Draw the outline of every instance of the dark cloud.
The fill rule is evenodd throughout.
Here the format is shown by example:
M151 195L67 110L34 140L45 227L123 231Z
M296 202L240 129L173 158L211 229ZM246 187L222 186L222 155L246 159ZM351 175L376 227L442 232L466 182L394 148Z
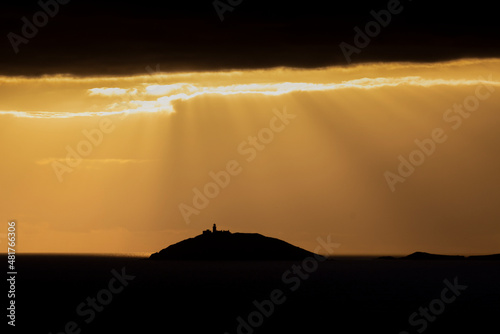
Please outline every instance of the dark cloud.
M116 1L72 0L60 6L57 14L31 38L27 44L20 44L17 55L7 36L11 32L22 36L22 16L32 22L34 14L42 9L36 1L16 1L2 4L0 9L1 31L0 73L11 75L39 75L49 73L101 74L120 74L145 73L146 66L154 67L159 64L162 71L171 71L288 66L311 67L348 64L339 46L342 41L354 45L354 26L364 29L366 23L373 20L370 11L377 11L387 8L388 1L366 1L344 2L321 1L307 2L244 0L230 12L226 12L222 23L211 0L177 1L148 1L132 2ZM430 61L467 57L488 57L500 55L499 26L493 5L485 1L463 2L442 1L438 3L428 0L402 0L402 12L392 16L391 22L358 53L352 54L352 62L395 60Z

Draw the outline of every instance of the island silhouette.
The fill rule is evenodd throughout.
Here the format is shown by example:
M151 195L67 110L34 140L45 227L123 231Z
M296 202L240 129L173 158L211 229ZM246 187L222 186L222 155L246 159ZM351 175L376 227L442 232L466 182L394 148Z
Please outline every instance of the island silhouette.
M232 233L227 230L217 230L216 224L214 224L212 230L206 230L200 235L175 243L160 251L151 255L148 259L155 260L252 260L258 261L267 260L277 260L281 261L288 260L301 260L309 256L317 255L313 253L276 238L267 237L257 233Z
M386 259L390 260L394 259L403 260L420 260L434 261L457 260L500 260L500 254L480 255L465 256L461 255L449 255L435 254L424 252L415 252L403 257L399 257L387 256L379 257L379 259Z

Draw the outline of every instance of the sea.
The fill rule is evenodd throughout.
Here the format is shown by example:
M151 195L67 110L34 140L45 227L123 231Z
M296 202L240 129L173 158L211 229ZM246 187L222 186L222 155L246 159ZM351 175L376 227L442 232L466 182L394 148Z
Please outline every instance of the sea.
M8 280L5 286L4 321L8 333L63 333L67 334L94 333L216 333L220 334L289 333L487 333L498 330L498 317L500 313L500 261L420 261L380 259L376 257L341 257L324 260L309 258L299 261L156 261L148 260L148 254L100 254L96 255L66 254L21 254L16 257L15 297L10 299L7 295L11 286ZM11 299L14 303L15 326L9 325L9 309Z

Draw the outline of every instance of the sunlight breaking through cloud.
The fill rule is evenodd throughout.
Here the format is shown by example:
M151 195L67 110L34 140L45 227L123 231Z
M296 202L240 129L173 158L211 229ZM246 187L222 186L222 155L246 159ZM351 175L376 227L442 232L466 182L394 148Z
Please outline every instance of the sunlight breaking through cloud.
M3 110L0 102L0 115L28 118L46 118L50 119L78 117L96 117L124 114L149 113L170 113L175 112L174 104L204 96L217 95L222 96L247 95L279 96L299 92L316 92L355 89L368 90L402 86L415 87L454 86L475 86L481 83L498 86L500 82L494 79L491 74L488 78L472 76L472 68L487 64L498 69L499 63L498 59L482 60L470 59L452 62L425 64L397 63L389 64L383 76L379 75L380 64L365 64L361 66L345 67L331 67L319 69L302 69L278 68L263 70L193 73L175 73L171 74L157 73L147 76L137 76L109 78L85 78L61 76L34 78L14 78L0 77L0 83L17 87L37 83L44 83L49 88L59 85L72 86L71 94L76 94L81 100L82 94L88 103L81 108L65 111L48 109L41 111L13 110ZM73 97L64 95L58 102L63 102ZM436 71L444 75L436 77ZM44 93L41 87L40 95Z

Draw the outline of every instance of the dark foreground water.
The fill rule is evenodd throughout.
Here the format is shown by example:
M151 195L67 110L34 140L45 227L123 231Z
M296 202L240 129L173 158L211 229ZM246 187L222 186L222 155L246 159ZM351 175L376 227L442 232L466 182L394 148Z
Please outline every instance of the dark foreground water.
M8 326L9 332L30 333L242 333L398 333L482 333L497 332L500 312L500 261L412 261L371 259L294 262L199 262L153 261L129 257L29 255L18 255L17 260L16 303L16 328Z

